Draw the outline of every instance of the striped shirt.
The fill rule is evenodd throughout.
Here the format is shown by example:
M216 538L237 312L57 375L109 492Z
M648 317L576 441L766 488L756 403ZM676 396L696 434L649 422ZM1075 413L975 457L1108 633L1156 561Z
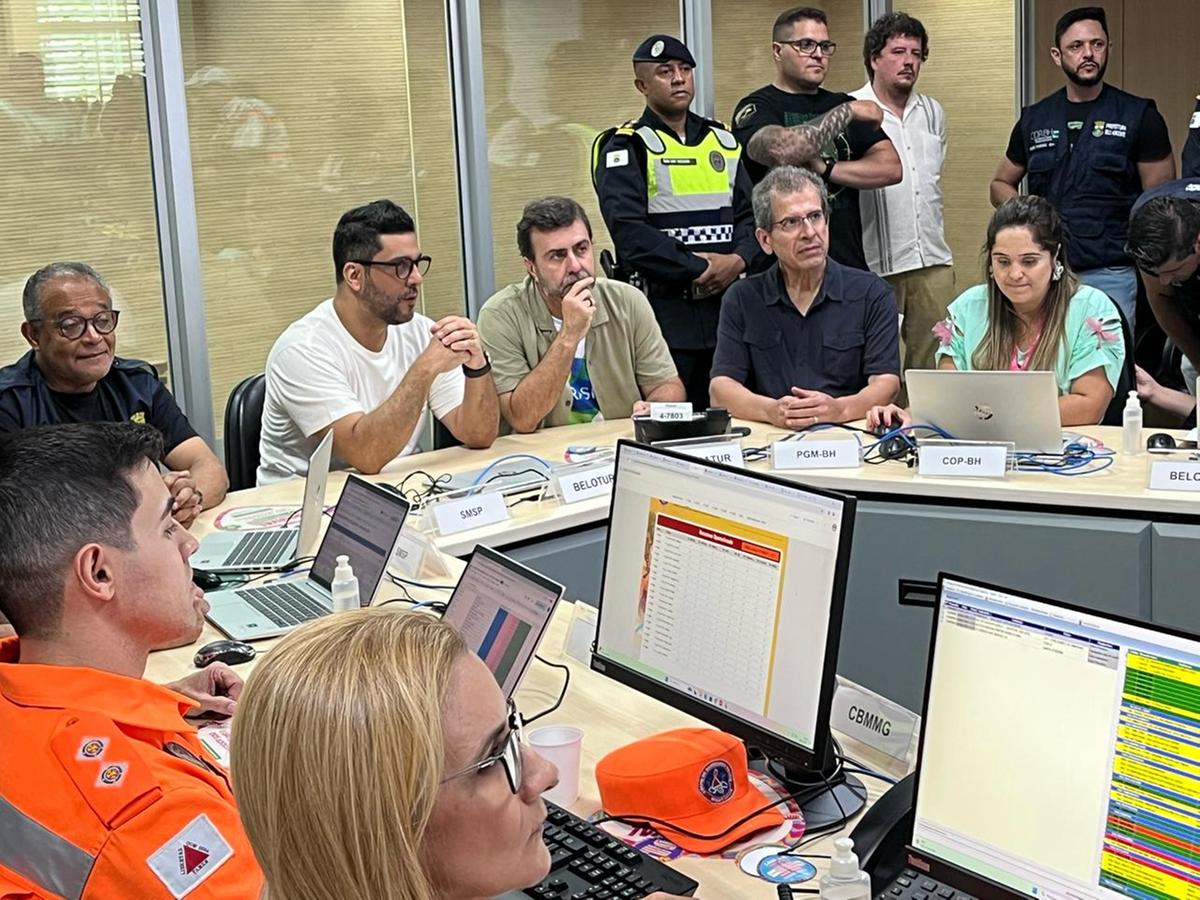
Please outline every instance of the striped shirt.
M891 140L901 159L904 177L900 183L875 190L862 190L859 197L865 257L872 271L881 276L895 274L931 266L952 264L952 256L944 235L943 200L940 179L947 147L944 109L933 98L917 93L910 95L901 119L881 103L869 83L850 94L855 98L875 101L883 110L883 130Z

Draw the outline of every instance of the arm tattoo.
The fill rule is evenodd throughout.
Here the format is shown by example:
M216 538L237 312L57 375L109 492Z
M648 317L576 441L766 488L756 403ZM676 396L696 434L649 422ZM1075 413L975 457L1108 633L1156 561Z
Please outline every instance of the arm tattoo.
M805 149L811 147L811 153L804 158L812 158L819 154L821 148L827 144L847 127L853 118L851 102L846 102L836 107L819 117L801 125L792 126L791 130L803 139Z
M761 128L751 137L746 146L746 153L752 159L767 166L788 165L800 165L819 156L822 148L845 129L853 117L849 101L806 123L788 127L771 125Z

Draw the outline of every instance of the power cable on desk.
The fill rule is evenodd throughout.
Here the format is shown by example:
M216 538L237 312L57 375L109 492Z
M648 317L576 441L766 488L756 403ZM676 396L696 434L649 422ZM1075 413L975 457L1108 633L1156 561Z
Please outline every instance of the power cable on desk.
M564 664L552 662L535 653L534 658L539 662L551 668L561 669L564 674L564 681L558 697L552 706L528 718L522 716L522 726L528 725L558 710L564 700L570 684L570 668Z
M453 591L457 585L453 584L439 584L422 582L387 573L387 578L395 584L408 586L432 590L446 590Z
M272 575L285 574L302 574L309 571L309 568L298 568L310 564L315 560L315 556L307 556L298 558L287 563L246 577L238 581L223 578L222 581L228 581L234 588L243 587L251 583Z
M548 475L552 470L552 465L546 460L533 454L523 453L516 453L503 456L495 460L481 471L476 477L470 486L473 488L479 486L494 469L501 464L510 460L517 459L527 459L532 460L544 467Z

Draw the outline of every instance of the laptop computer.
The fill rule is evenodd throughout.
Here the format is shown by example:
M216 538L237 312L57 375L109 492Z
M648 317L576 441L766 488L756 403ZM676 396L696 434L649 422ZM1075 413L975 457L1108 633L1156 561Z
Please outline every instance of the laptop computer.
M957 439L1013 442L1017 452L1060 453L1063 447L1062 428L1058 405L1058 391L1054 373L1047 371L995 371L907 370L905 376L914 424L934 424Z
M564 586L485 546L477 545L447 604L443 618L460 632L470 648L476 652L493 673L507 699L516 689L565 590Z
M1197 772L1197 736L1200 732L1200 636L944 574L940 577L915 786L914 825L902 872L887 884L874 884L875 894L893 900L966 900L973 898L1037 898L1043 900L1189 897L1198 894L1200 863L1195 849L1200 827L1200 779Z
M316 545L322 517L334 435L330 429L311 455L305 482L304 499L299 511L300 519L298 527L214 532L203 537L198 550L191 560L195 568L221 572L248 573L273 571L297 559L311 555Z
M329 526L306 579L274 582L262 585L215 592L206 595L211 607L206 618L230 638L249 641L273 637L287 632L304 622L331 612L333 608L331 590L337 555L347 555L359 583L360 597L366 606L373 598L409 510L409 503L395 490L349 475Z

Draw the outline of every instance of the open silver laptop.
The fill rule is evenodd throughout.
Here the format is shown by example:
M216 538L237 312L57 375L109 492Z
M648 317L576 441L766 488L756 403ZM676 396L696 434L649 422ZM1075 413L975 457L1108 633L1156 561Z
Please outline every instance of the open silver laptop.
M507 556L478 544L447 604L444 620L455 627L492 672L506 697L510 696L518 685L564 592L564 586L530 569Z
M1017 452L1059 453L1062 449L1062 431L1055 374L1049 371L997 371L907 370L905 376L914 424L931 424L939 427L956 439L1013 442Z
M295 580L275 582L258 586L214 592L206 595L211 607L206 618L230 638L249 641L281 635L303 623L332 611L331 585L338 555L347 555L359 583L360 597L365 606L373 598L409 510L409 503L396 491L350 475L307 578L303 581Z
M304 499L299 511L300 519L298 527L215 532L204 537L191 562L195 568L220 572L247 573L272 571L297 559L311 555L316 546L323 510L331 458L333 435L330 429L311 455L305 483Z

